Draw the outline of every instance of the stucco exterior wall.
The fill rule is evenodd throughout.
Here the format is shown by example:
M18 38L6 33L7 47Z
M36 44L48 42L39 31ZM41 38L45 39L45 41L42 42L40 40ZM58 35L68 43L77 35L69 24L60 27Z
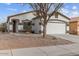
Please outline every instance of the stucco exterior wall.
M69 25L69 30L70 34L77 34L77 22L70 22Z
M41 29L41 25L39 24L40 22L40 20L34 19L36 20L32 20L32 25L33 23L32 27L32 31L34 31L34 33L40 33Z
M29 19L27 20L32 20L32 18L36 17L32 14L34 13L26 13L28 14L24 14L11 17L10 18L8 22L8 28L6 28L10 31L14 30L12 29L12 27L13 29L12 24L10 24L12 21L12 19L18 19L20 24L21 22L22 24L23 20ZM18 24L17 28L17 32L19 30L23 30L23 24L20 25Z
M13 30L13 27L11 23L9 26L9 29L10 31Z
M60 15L58 15L58 19L66 22L68 22L70 21L66 18Z
M26 14L18 15L10 18L9 22L11 22L11 19L19 19L20 21L21 24L22 22L22 20L27 20L25 19L32 20L32 18L36 17L32 14L34 13L28 13Z
M18 30L23 31L23 25L18 25Z
M51 21L55 20L54 21L56 20L54 19L59 20L69 23L69 19L65 18L65 17L60 15L59 13L58 15L58 19L57 17L56 19L54 14L50 19L53 19ZM67 31L69 31L69 26L67 26Z
M58 18L55 18L55 15L54 15L49 19L55 19L61 20L67 22L69 22L69 20L63 16L62 17L59 13L58 15Z
M74 34L79 35L79 21L74 21L70 22L70 26L69 24L70 28L70 34Z
M79 36L79 20L77 23L77 33Z
M43 26L39 24L40 22L41 21L37 19L33 20L32 19L37 16L32 15L34 14L32 13L27 13L25 14L19 15L11 17L10 18L8 22L8 31L9 30L13 30L12 27L13 29L12 24L9 24L9 23L13 21L10 20L14 19L18 19L20 24L21 22L22 24L22 21L27 19L30 20L32 20L32 23L36 24L34 25L32 25L32 30L36 32L34 33L40 33L38 32L43 31ZM69 22L69 20L63 16L62 16L58 14L58 18L55 18L55 15L54 15L49 19L56 20L54 19L64 21L66 22ZM21 24L19 25L18 23L17 30L23 30L23 25ZM55 21L54 20L54 22L55 22ZM68 28L67 29L68 31Z
M52 16L48 22L49 24L50 22L59 22L59 23L63 23L66 24L65 28L66 27L65 31L67 32L67 31L69 31L69 26L67 26L67 22L69 22L69 19L68 19L58 14L58 18L55 18L55 15ZM37 20L33 20L32 23L36 24L32 26L32 30L34 30L36 33L39 33L40 30L43 31L43 26L42 25L39 25L39 23L40 21ZM49 26L51 28L51 26ZM56 20L59 20L59 21ZM63 21L65 21L63 22ZM61 20L61 21L60 21ZM66 22L66 23L65 23Z

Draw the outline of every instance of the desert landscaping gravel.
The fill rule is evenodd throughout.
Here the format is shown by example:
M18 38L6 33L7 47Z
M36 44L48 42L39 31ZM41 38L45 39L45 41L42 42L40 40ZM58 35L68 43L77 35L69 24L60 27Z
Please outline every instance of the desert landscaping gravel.
M16 34L12 33L11 34L9 33L0 33L0 50L6 49L10 49L23 48L37 47L48 46L59 45L72 44L73 42L63 39L54 37L52 36L46 36L46 38L42 38L42 36L41 35L33 34L23 34L17 33L19 34L14 33Z

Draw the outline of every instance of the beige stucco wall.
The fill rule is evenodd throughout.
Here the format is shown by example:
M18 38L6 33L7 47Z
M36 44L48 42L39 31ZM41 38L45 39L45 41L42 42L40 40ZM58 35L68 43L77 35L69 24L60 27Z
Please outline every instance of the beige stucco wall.
M69 23L69 20L67 18L63 17L60 15L58 15L59 18L58 19L66 22ZM69 26L67 26L67 31L69 31Z
M11 16L8 22L8 29L8 30L12 30L13 26L12 28L12 24L9 24L9 22L13 22L10 20L15 19L19 19L19 22L22 23L22 20L27 20L25 19L32 20L32 18L36 17L32 14L34 13L28 13L26 14L19 15L12 17ZM17 30L23 30L23 25L18 25L17 28Z
M32 31L36 32L34 33L39 33L40 30L41 32L41 26L40 24L39 26L40 20L36 19L34 20L32 20L32 24L35 24L33 25L32 26Z
M77 33L79 36L79 20L77 23Z
M26 14L19 15L12 17L11 17L9 22L11 22L11 19L19 19L21 24L22 20L27 20L25 19L32 20L32 18L36 17L32 14L34 13L28 13Z
M59 13L58 15L58 19L57 17L56 19L54 14L50 19L54 19L55 22L55 19L67 22L69 23L69 19L65 18L65 17L60 15ZM69 31L69 26L67 26L67 31Z
M69 32L72 34L77 34L77 22L70 22L69 25Z
M63 16L62 17L59 13L58 16L58 18L55 18L55 15L54 15L49 19L57 19L64 21L69 22L69 20Z
M34 24L36 25L32 26L32 30L34 30L37 34L41 29L43 32L43 27L40 25L39 24L40 20L33 20L31 19L35 17L33 14L34 13L28 13L26 14L18 15L10 18L10 20L7 22L11 22L11 19L18 19L20 20L20 23L22 23L22 20L27 20L25 19L32 20L32 24L33 23L36 23ZM70 21L66 18L60 15L58 15L58 18L55 18L55 15L54 15L49 19L56 19L64 21L68 22ZM17 30L23 30L23 25L19 25L17 28ZM8 23L8 29L11 30L12 30L12 25ZM68 30L68 29L67 28L67 30Z
M68 22L70 21L66 18L60 15L58 15L58 19L64 21Z

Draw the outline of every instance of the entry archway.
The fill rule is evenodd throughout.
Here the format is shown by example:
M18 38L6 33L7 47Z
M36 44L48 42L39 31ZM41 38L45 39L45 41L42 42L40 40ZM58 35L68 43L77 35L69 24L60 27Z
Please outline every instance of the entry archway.
M12 27L12 32L15 32L13 33L18 32L18 26L17 28L19 21L18 19L12 19L12 24L13 22Z

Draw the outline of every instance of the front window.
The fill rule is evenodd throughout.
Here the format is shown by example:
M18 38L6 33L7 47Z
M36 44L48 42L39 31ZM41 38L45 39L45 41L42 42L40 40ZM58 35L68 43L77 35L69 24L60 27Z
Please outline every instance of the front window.
M58 13L55 13L55 18L58 18Z
M23 25L24 31L29 32L31 31L31 22L24 22Z

